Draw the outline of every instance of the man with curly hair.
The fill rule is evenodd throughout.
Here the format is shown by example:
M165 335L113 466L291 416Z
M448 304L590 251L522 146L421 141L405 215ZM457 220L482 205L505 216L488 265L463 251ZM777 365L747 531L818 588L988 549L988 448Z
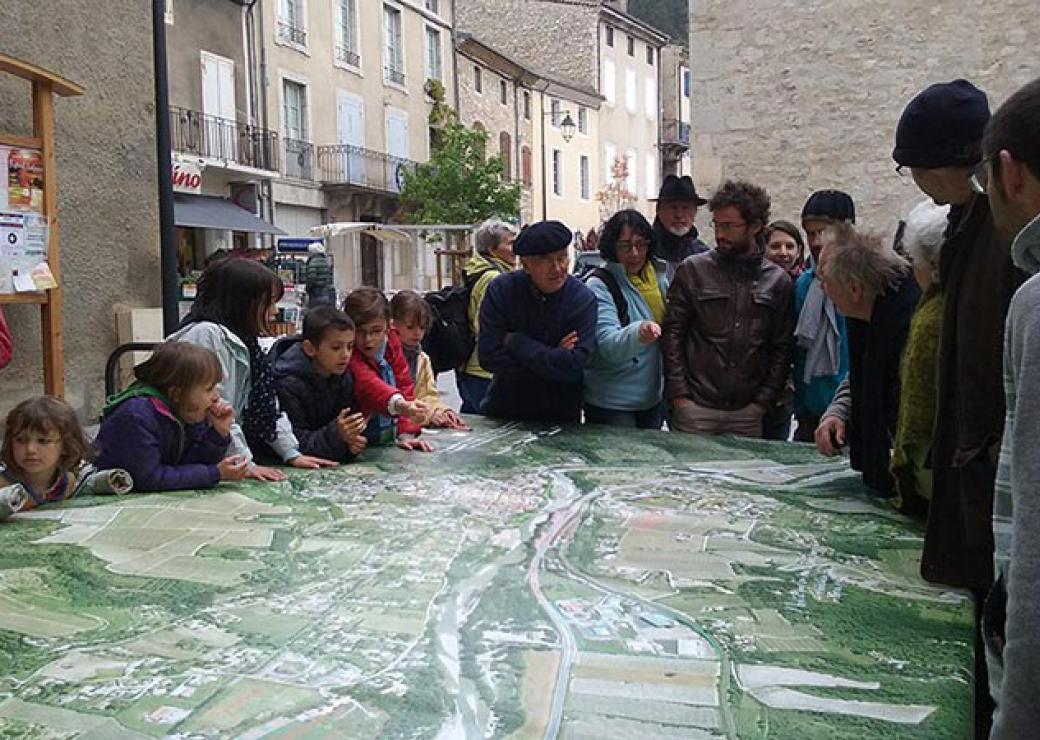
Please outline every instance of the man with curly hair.
M670 428L695 434L733 434L752 437L761 436L764 414L776 404L784 388L790 368L794 322L792 282L783 270L765 259L764 228L769 222L770 198L762 188L745 182L726 181L710 201L717 249L692 256L679 265L669 291L667 311L662 328L662 349L664 357L667 399L670 405Z

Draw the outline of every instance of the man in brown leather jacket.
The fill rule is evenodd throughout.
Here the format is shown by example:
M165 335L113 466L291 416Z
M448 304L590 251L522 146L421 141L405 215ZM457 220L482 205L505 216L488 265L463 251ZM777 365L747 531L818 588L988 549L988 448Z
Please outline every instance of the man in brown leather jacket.
M790 369L794 320L792 283L784 271L764 258L763 229L769 221L770 198L762 188L747 183L727 181L709 202L717 244L716 249L689 257L679 265L669 291L667 310L661 331L671 429L692 433L761 436L763 416L781 395Z

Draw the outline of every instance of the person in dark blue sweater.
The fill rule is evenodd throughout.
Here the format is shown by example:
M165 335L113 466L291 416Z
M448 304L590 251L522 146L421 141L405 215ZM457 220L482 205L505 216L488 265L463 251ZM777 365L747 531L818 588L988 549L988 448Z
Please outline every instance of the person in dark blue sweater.
M523 269L496 277L489 286L480 310L478 345L479 362L494 375L481 409L487 416L530 421L576 423L580 420L584 369L596 346L597 306L595 296L582 282L570 274L568 249L573 233L559 221L543 221L525 228L514 243L514 252L520 259Z

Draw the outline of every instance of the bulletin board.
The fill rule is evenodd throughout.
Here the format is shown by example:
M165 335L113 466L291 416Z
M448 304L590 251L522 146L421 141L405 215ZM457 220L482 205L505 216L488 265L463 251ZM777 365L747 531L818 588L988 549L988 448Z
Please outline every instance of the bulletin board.
M81 87L31 63L0 53L0 71L23 79L31 85L33 135L0 132L0 304L34 304L40 306L43 348L44 388L48 394L59 396L64 394L64 362L61 313L62 303L58 241L57 194L54 123L54 96L78 96L84 92Z

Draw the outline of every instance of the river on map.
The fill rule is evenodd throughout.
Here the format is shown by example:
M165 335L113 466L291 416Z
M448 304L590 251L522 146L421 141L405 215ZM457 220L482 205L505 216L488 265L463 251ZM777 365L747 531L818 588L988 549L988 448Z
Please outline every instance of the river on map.
M436 736L436 740L481 740L486 737L491 711L482 699L474 681L461 676L459 651L460 629L479 604L482 593L497 575L502 566L514 562L516 548L508 551L473 575L456 583L448 595L438 607L435 622L435 649L444 674L445 686L449 694L455 696L455 711L445 720ZM579 493L570 478L560 472L552 472L553 486L553 498L540 513L527 524L521 532L521 547L532 540L538 526L548 520L550 515L578 497Z

